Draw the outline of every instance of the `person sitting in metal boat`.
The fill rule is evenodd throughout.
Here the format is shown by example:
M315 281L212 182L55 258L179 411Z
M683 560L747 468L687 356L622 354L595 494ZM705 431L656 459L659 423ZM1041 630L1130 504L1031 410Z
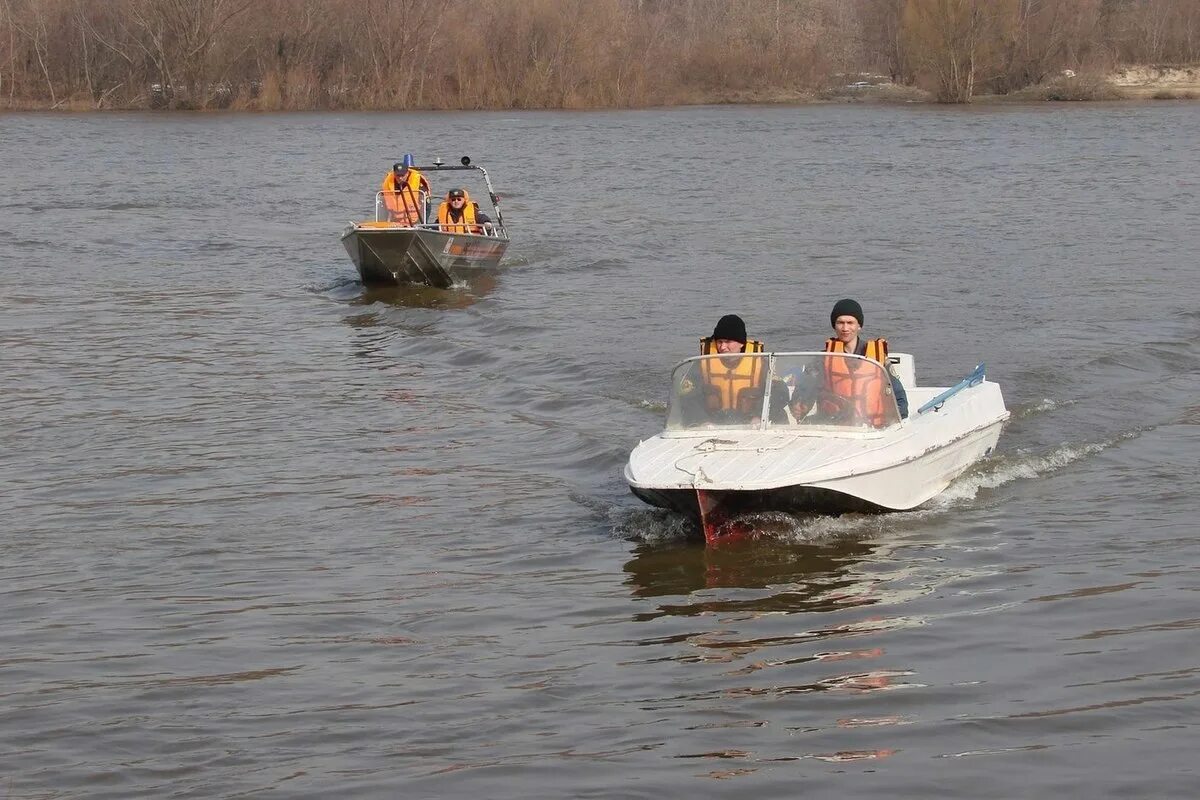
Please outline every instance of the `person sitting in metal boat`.
M889 417L887 410L893 396L901 419L908 417L908 404L905 390L888 359L888 344L885 338L865 339L858 337L865 319L861 305L855 300L847 298L836 302L830 317L835 334L826 341L825 353L850 353L868 358L883 366L889 380L885 383L878 370L859 368L853 360L829 358L825 360L823 380L812 380L812 375L803 385L798 384L793 392L790 409L798 422L812 411L827 419L858 419L877 427L885 425Z
M683 402L685 424L757 424L760 420L768 363L766 358L744 358L741 354L760 353L764 351L763 342L748 338L744 321L738 315L728 314L719 320L711 336L700 339L702 355L720 355L720 358L708 358L697 361L681 382L679 392ZM774 423L786 422L787 391L781 382L773 386L769 418Z
M382 200L387 211L388 221L409 225L417 225L425 220L425 201L431 191L430 183L426 177L414 168L414 160L412 154L406 154L401 161L394 164L392 170L385 175L381 185Z
M437 219L440 231L452 233L463 233L482 234L491 229L491 219L480 210L478 204L473 202L464 188L454 188L448 192L446 198L439 206L437 213Z

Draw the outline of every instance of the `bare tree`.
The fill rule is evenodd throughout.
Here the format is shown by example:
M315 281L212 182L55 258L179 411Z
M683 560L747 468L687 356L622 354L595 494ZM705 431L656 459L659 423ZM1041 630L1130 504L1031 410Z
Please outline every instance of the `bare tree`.
M768 98L824 86L833 74L856 70L886 70L897 83L929 85L943 102L968 102L976 92L1008 92L1045 79L1064 67L1111 68L1119 63L1195 61L1200 58L1200 0L671 0L103 0L0 0L0 101L8 106L77 107L142 106L153 101L165 108L338 108L589 107Z
M24 23L20 22L14 11L11 0L4 0L9 22L15 32L19 34L29 43L41 74L44 80L51 104L51 108L58 108L59 102L47 62L49 55L49 38L47 16L50 10L47 3L30 2L24 10Z
M125 31L153 63L169 107L206 108L218 88L213 82L214 74L219 74L210 57L218 37L231 22L250 7L252 0L131 0L126 8L133 26Z
M947 103L969 103L974 95L978 71L991 43L987 35L992 21L1018 0L908 0L903 15L903 37L909 53L920 71L932 80L937 101Z

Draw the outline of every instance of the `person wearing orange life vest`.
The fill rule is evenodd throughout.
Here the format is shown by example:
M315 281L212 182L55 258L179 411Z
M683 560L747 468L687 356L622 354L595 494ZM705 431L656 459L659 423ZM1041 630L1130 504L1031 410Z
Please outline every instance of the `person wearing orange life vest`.
M388 221L409 225L415 225L424 221L425 201L431 190L429 180L415 168L412 154L406 154L402 161L394 164L392 170L386 174L381 184L382 201L387 211Z
M439 205L437 216L440 231L452 233L463 233L482 234L491 222L490 218L481 212L477 203L472 202L465 189L455 188L448 192L445 200Z
M684 400L684 420L689 426L700 423L723 424L757 424L760 419L768 369L767 358L747 358L740 355L764 352L763 342L747 338L745 322L737 315L730 314L722 317L714 328L712 335L701 339L701 355L719 355L719 358L705 358L693 363L692 368L681 382L680 392ZM779 382L772 382L772 400L769 416L773 423L786 422L787 389Z
M890 415L889 406L893 396L901 418L909 416L906 392L888 361L888 347L886 339L861 339L859 335L864 321L863 309L858 302L848 298L836 302L830 317L835 334L826 341L825 349L826 353L849 353L870 358L884 367L887 378L878 370L860 365L849 359L826 358L824 382L826 393L820 404L820 410L827 416L848 416L865 421L877 427L887 424Z

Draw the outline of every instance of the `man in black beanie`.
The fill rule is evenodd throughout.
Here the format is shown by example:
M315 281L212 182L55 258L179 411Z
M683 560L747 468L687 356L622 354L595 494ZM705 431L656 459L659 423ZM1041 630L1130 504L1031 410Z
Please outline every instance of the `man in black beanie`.
M744 321L738 315L730 314L720 318L709 340L712 344L713 352L724 354L745 352L747 341L746 327ZM702 345L702 353L704 349Z
M684 426L709 425L757 425L761 414L768 364L767 358L748 356L765 351L763 342L748 338L745 323L739 315L729 314L720 318L711 335L701 339L701 354L722 356L695 361L681 377L677 387ZM781 382L772 383L770 418L772 423L786 423L787 390Z
M837 329L838 325L838 319L843 316L851 316L856 320L860 329L864 323L864 314L861 306L857 301L847 298L838 301L835 305L831 313L831 326Z
M901 419L908 416L908 404L905 390L891 366L888 357L888 345L886 339L860 339L859 333L864 323L864 314L861 305L853 299L845 298L835 302L830 318L835 335L827 340L824 351L834 353L848 353L872 359L884 367L891 385L886 387L880 392L893 394ZM846 394L856 382L852 376L830 375L836 385L844 386L844 391L838 390L836 394ZM884 412L877 407L869 413L860 408L859 412L868 417L874 417L874 424L883 424ZM829 366L836 371L851 366L840 359L829 362ZM859 397L858 405L871 406Z

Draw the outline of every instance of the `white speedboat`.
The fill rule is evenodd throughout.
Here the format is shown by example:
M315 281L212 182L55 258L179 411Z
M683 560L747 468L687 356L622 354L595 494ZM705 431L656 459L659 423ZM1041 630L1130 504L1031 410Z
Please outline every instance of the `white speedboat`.
M953 387L917 387L912 356L894 353L888 359L905 390L910 414L901 420L885 369L877 362L855 355L809 352L694 357L679 364L673 373L666 430L638 444L623 471L633 493L647 503L682 513L699 522L709 542L720 538L730 516L752 511L811 511L824 512L909 510L931 500L974 463L992 452L1008 415L999 386L986 380L982 364ZM717 367L744 377L737 411L727 411L706 377ZM856 386L882 388L869 404L839 395L831 389L832 376L854 374Z

